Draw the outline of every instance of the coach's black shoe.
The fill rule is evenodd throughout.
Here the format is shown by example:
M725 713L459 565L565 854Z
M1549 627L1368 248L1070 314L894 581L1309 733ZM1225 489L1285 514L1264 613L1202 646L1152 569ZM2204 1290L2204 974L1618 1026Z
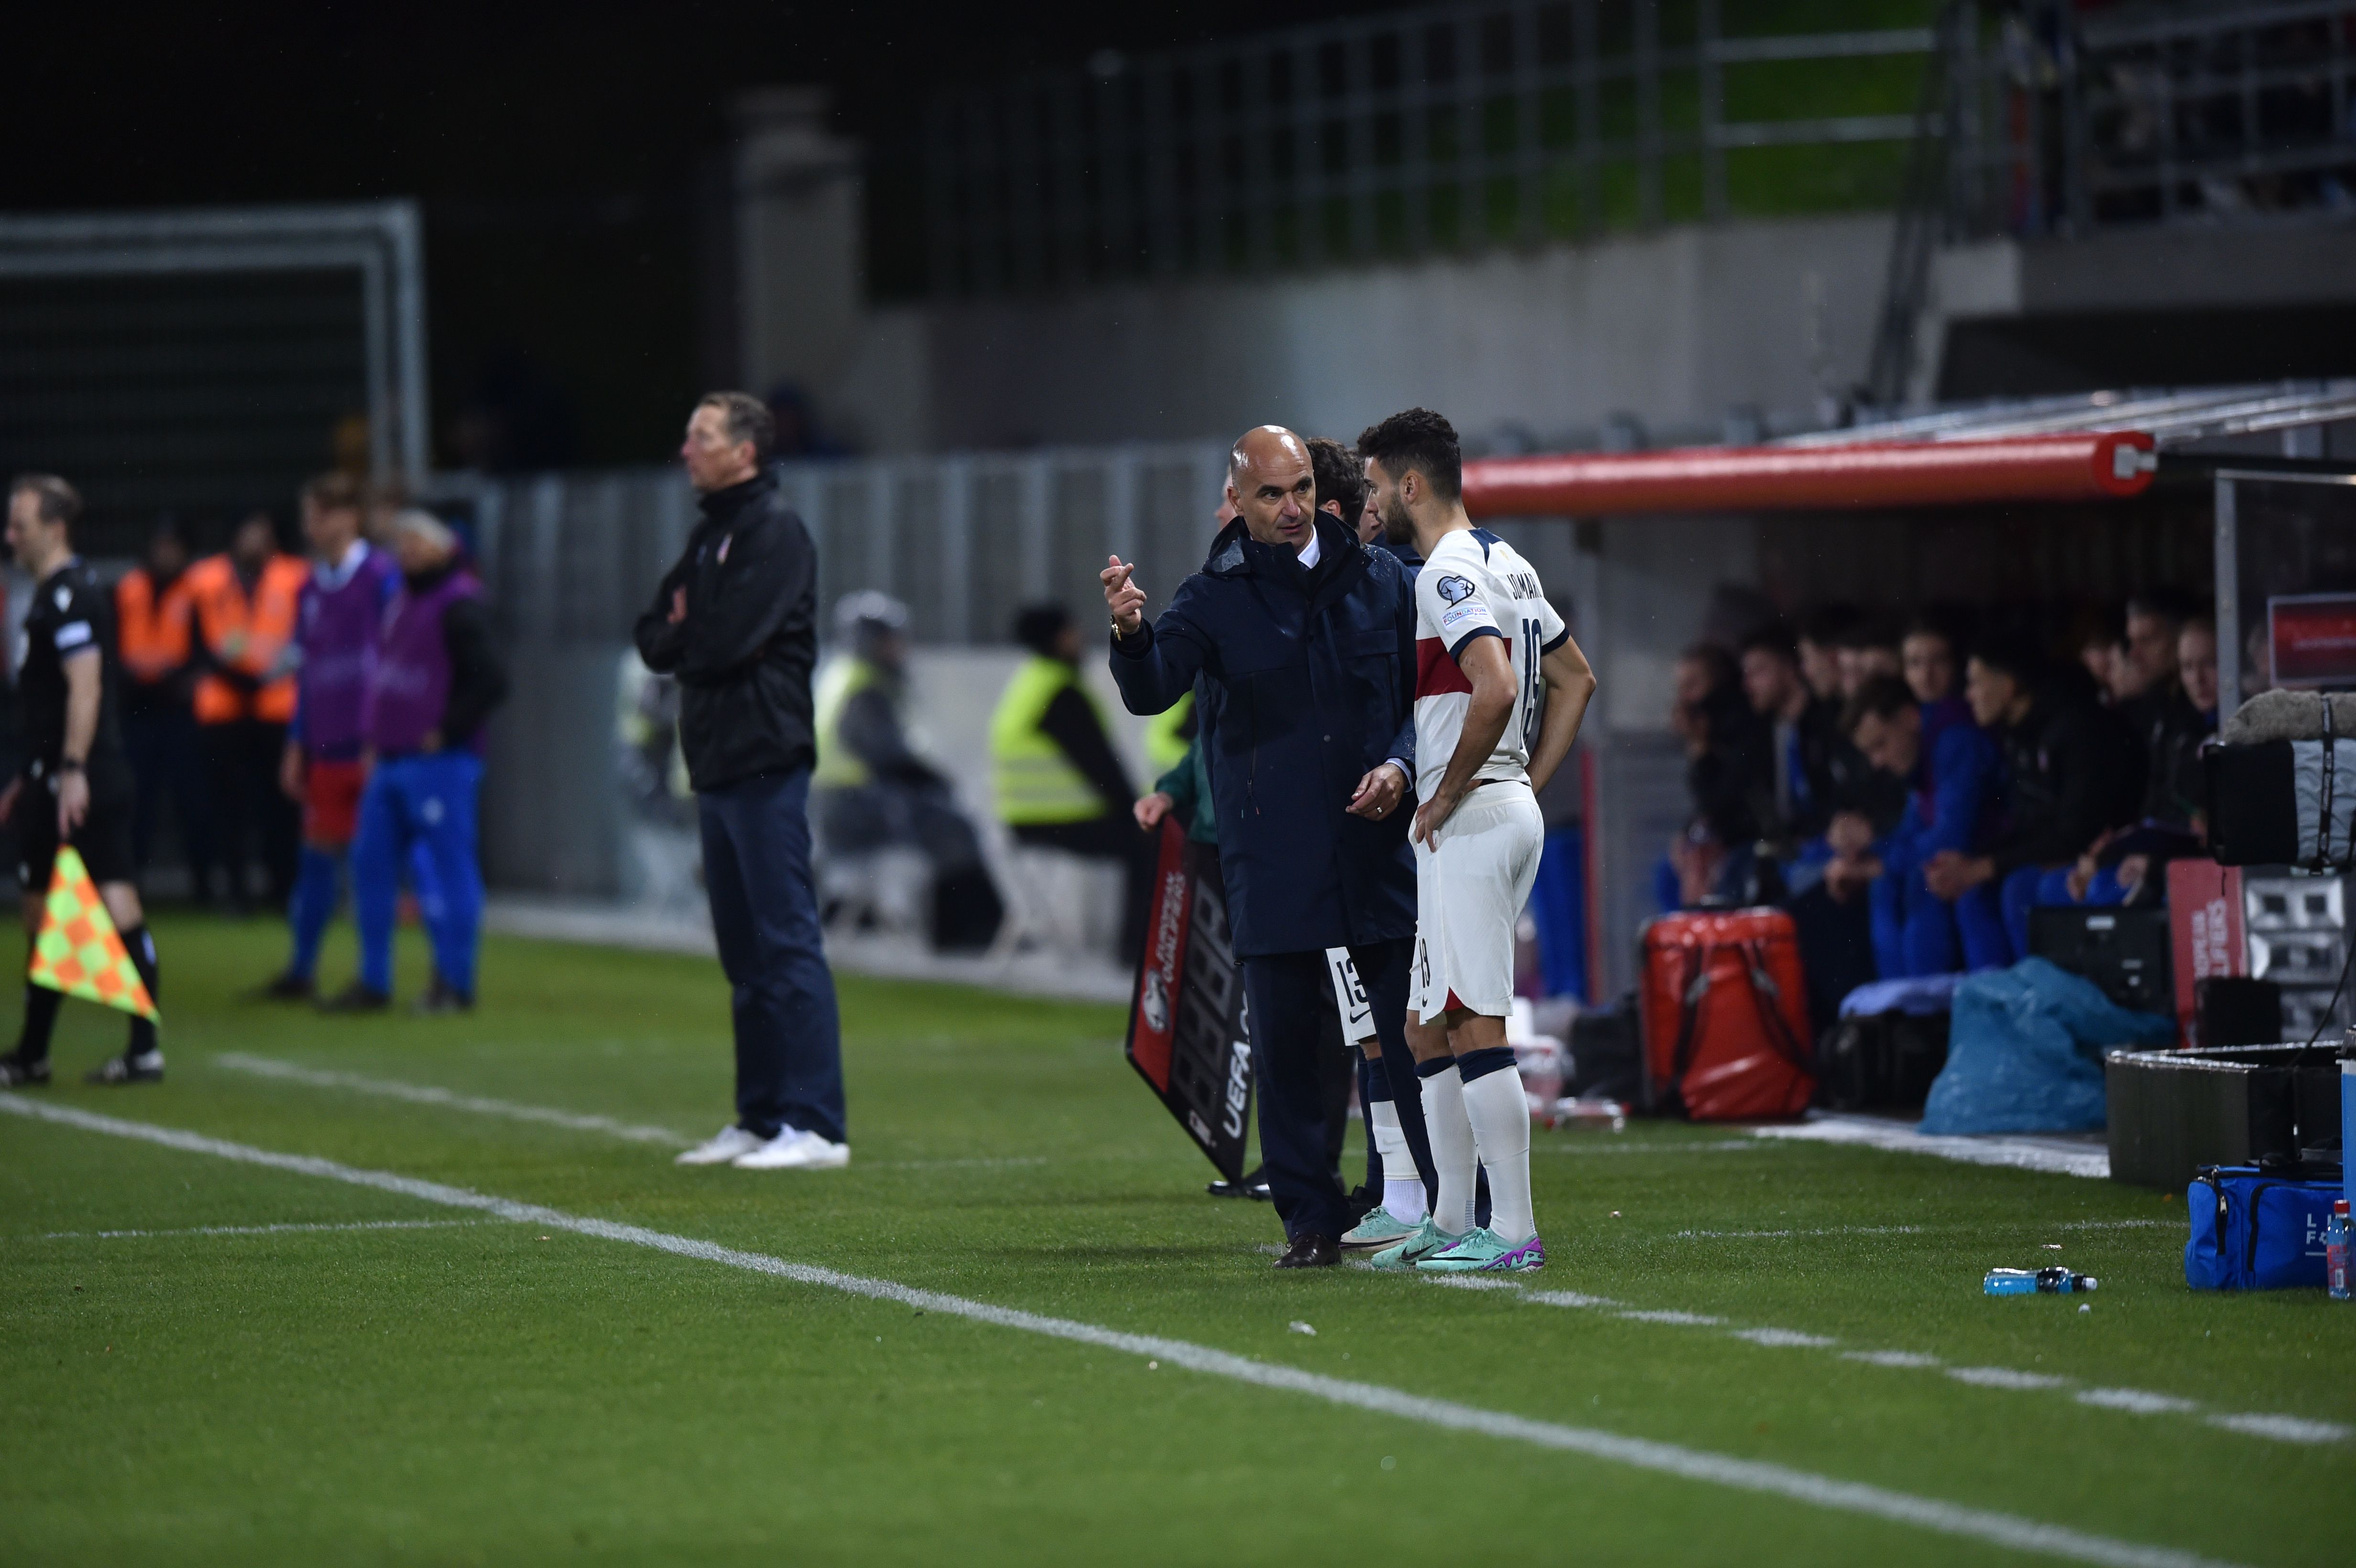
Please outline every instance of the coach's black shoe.
M47 1087L51 1082L52 1076L50 1064L47 1057L28 1058L21 1051L13 1051L0 1057L0 1088Z
M472 996L448 985L436 975L426 993L412 1005L412 1012L419 1016L427 1016L472 1012L475 1004Z
M385 1011L391 1005L391 997L356 979L337 995L318 1002L319 1010L331 1013L373 1013Z
M86 1074L85 1081L92 1084L116 1086L161 1082L164 1077L164 1057L162 1051L151 1050L144 1053L113 1057Z
M300 1002L316 1000L316 987L313 978L289 973L283 973L264 985L254 989L250 995L252 999L261 1001Z
M1292 1239L1287 1250L1277 1261L1274 1266L1280 1269L1291 1269L1334 1266L1340 1262L1340 1249L1334 1238L1312 1232L1304 1232Z

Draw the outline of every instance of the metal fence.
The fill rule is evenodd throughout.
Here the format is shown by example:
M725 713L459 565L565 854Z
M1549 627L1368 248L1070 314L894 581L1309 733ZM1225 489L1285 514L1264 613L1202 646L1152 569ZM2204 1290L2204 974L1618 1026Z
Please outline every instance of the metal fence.
M1204 443L781 464L780 483L818 543L821 606L855 589L880 589L908 603L917 642L953 645L1006 642L1018 606L1050 598L1083 613L1101 596L1095 574L1109 552L1140 563L1141 581L1162 598L1202 561L1225 481L1226 446ZM527 645L623 639L659 577L677 555L695 518L693 496L675 467L544 475L512 482L450 480L440 496L470 518L507 635Z
M1933 143L1928 193L1950 234L2081 232L2105 225L2347 215L2356 208L2356 110L2349 92L2356 0L2211 0L2080 14L2067 0L1922 4L1921 27L1777 36L1728 31L1719 0L1524 0L1391 14L1052 72L945 97L930 107L926 152L931 288L941 296L1042 291L1130 278L1257 272L1588 236L1610 228L1741 214L1897 205L1909 193L1907 144Z
M1285 31L1134 59L1101 55L1086 72L1044 73L941 99L930 110L926 159L932 286L942 295L1038 290L1119 278L1268 269L1590 234L1611 226L1784 205L1888 205L1897 197L1900 145L1912 138L1922 61L1935 41L1929 27L1765 37L1726 32L1717 0L1529 0L1517 4L1451 6ZM1864 161L1794 169L1790 151L1881 144Z

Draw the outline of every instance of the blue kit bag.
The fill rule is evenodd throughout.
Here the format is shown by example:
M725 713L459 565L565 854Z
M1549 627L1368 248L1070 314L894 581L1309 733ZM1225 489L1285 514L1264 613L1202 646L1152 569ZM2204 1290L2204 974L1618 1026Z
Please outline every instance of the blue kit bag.
M2188 1285L2194 1289L2267 1289L2325 1286L2325 1230L2334 1200L2343 1195L2340 1173L2328 1167L2272 1168L2254 1166L2204 1167L2186 1190L2190 1232L2183 1258Z

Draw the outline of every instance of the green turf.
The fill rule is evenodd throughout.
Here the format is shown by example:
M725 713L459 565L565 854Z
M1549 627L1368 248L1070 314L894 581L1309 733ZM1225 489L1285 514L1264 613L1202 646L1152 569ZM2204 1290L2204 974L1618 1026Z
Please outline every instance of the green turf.
M2311 1295L2193 1296L2179 1278L2181 1204L2111 1184L1658 1125L1537 1136L1537 1197L1553 1264L1533 1285L1729 1319L1723 1328L1647 1322L1356 1271L1278 1275L1268 1210L1202 1196L1206 1169L1118 1058L1119 1011L847 978L842 984L855 1165L822 1176L675 1169L663 1147L237 1073L211 1060L226 1051L704 1135L728 1118L726 997L709 963L507 940L487 944L481 1010L469 1019L329 1020L235 1000L278 956L270 928L162 920L171 1080L157 1089L47 1091L59 1104L412 1176L1515 1413L1646 1437L2251 1564L2345 1563L2356 1444L2294 1445L2074 1403L2073 1389L2126 1386L2232 1412L2356 1420L2356 1314ZM1141 1363L1132 1358L584 1237L498 1222L266 1234L49 1237L59 1232L477 1219L418 1200L0 1115L0 1317L8 1368L0 1378L0 1563L43 1563L1308 1562L1981 1562L2011 1555L1977 1542ZM1983 1298L1985 1267L2058 1259L2104 1276L2089 1314L2068 1300ZM2062 1391L2014 1392L1842 1360L1840 1350L1897 1350L2073 1380ZM60 1027L59 1065L79 1074L120 1039L114 1020L77 1004ZM1730 1327L1771 1327L1838 1339L1837 1349L1756 1346Z

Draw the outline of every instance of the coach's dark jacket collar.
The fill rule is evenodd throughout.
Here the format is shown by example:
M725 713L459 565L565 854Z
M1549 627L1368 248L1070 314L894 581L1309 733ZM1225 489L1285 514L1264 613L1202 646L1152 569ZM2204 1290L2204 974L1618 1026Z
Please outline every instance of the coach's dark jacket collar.
M1203 570L1212 577L1272 576L1298 586L1305 581L1314 586L1314 601L1321 608L1344 595L1365 570L1365 548L1352 531L1321 510L1313 514L1313 524L1322 545L1318 566L1304 572L1299 564L1297 552L1288 546L1265 544L1251 536L1241 517L1230 521L1215 539Z

